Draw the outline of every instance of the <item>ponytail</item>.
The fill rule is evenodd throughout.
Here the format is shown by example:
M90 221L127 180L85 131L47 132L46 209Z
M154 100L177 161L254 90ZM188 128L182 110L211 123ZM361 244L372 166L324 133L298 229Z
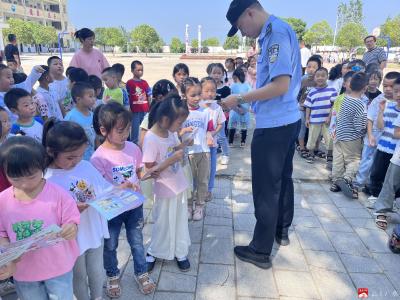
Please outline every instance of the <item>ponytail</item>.
M92 30L91 30L87 28L82 28L74 33L75 38L80 40L82 42L86 39L91 37L96 35L95 34Z

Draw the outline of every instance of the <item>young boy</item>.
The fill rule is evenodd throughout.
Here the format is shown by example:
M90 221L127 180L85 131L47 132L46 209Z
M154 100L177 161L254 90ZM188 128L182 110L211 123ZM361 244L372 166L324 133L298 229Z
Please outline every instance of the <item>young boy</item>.
M379 110L379 105L382 101L389 102L393 102L393 86L396 79L400 77L400 73L396 72L388 72L383 79L383 93L374 99L368 107L367 118L367 134L364 140L364 146L360 165L355 184L361 188L368 194L370 194L369 185L371 168L373 164L378 142L382 134L382 130L377 127L377 121ZM380 193L375 192L376 196ZM366 184L367 186L363 188Z
M385 179L377 200L374 205L375 213L376 217L375 221L377 226L382 229L386 231L387 225L387 213L393 212L393 204L396 198L396 194L400 189L400 143L398 142L386 173ZM393 91L393 95L395 100L400 102L400 79L397 79L394 84ZM393 123L394 127L394 139L400 139L400 114Z
M5 94L4 100L7 107L13 114L17 115L17 119L12 125L10 133L13 134L20 134L24 135L29 136L35 139L40 143L42 142L42 136L43 126L38 120L34 118L36 114L36 109L37 107L30 94L26 90L19 88L13 88Z
M340 109L340 113L337 117L336 128L336 140L334 144L332 178L332 184L330 190L334 192L342 191L347 197L354 199L358 199L358 191L353 187L352 183L358 169L362 148L362 140L365 134L367 121L366 108L362 98L367 88L368 81L366 73L355 73L351 79L350 84L350 90L345 97Z
M372 195L369 200L372 202L378 197L381 190L390 161L392 157L398 141L394 134L394 123L400 114L400 98L397 93L396 98L394 91L400 88L400 82L398 77L393 85L393 96L395 101L381 101L379 104L379 110L377 122L377 127L383 131L378 143L377 149L371 169L370 182L369 189Z
M111 67L105 68L102 73L102 79L106 85L106 89L104 90L103 97L103 101L104 103L108 103L109 101L113 101L117 102L125 107L128 107L128 99L127 94L124 93L124 89L120 88L117 73L114 68Z
M138 143L139 131L139 127L144 117L149 110L149 105L151 98L152 93L147 81L141 79L143 75L143 64L139 61L133 61L131 64L131 69L133 76L133 78L129 80L126 85L127 91L129 95L129 100L130 108L133 113L133 117L132 126L131 137L133 143Z
M91 156L94 152L94 144L96 135L93 128L93 114L92 109L95 104L96 100L95 92L91 84L87 82L76 82L72 88L71 93L75 106L71 111L67 113L64 120L68 121L72 121L82 126L85 131L89 141L89 144L84 154L83 159L89 161Z
M70 67L69 67L66 72L69 80L68 89L65 98L61 98L59 101L63 116L64 116L70 111L71 111L74 106L74 102L71 93L71 91L76 82L87 82L88 80L88 75L86 71L80 68Z
M103 101L101 97L103 90L103 84L100 78L95 75L90 75L88 81L91 84L95 91L96 101L95 107L99 106L99 105L103 104Z
M44 121L51 117L56 117L59 121L63 119L62 113L59 104L54 95L50 91L49 86L53 81L53 80L49 72L49 67L44 65L40 67L42 67L45 71L39 79L39 86L36 90L36 94L33 99L37 105L38 110L41 117Z
M68 78L64 76L64 68L62 60L57 56L52 56L47 60L47 64L49 68L49 73L53 80L49 85L49 90L58 103L61 103L66 97L68 93L69 89L69 82Z
M309 130L309 136L307 146L310 152L306 162L313 163L315 159L314 148L315 150L317 142L322 132L325 142L328 156L332 156L332 150L333 146L329 134L329 128L332 106L337 96L336 88L328 87L327 83L328 75L328 69L321 67L315 73L314 79L315 81L315 87L311 89L305 101L304 106L306 109L306 119L305 123Z
M299 148L300 154L302 158L307 158L309 154L305 146L305 137L307 129L305 125L305 116L306 114L304 104L308 94L313 87L315 87L314 75L317 70L321 67L321 63L319 59L314 57L307 60L306 71L307 76L302 80L301 87L298 98L300 113L301 111L301 127L298 138Z
M126 83L122 81L123 76L125 72L125 66L119 63L115 63L117 64L113 64L112 67L115 71L116 72L119 85L120 88L126 89Z

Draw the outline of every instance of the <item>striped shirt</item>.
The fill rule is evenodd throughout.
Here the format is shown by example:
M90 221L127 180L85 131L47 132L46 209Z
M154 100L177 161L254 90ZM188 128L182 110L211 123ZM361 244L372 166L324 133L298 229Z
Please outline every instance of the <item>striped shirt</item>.
M314 87L316 88L311 89L307 96L306 101L305 99L304 107L311 109L310 118L310 124L321 124L325 122L329 115L331 110L332 104L335 100L337 96L337 92L335 88L331 87L318 88Z
M394 127L395 127L394 123L400 114L400 109L396 108L397 102L386 102L386 107L383 115L384 127L383 133L378 143L377 149L381 151L389 154L393 154L396 147L397 141L394 137Z
M377 47L373 49L364 53L362 61L363 60L367 66L368 64L372 63L376 63L380 65L382 62L387 60L387 57L385 52L383 48L379 47Z
M337 116L336 129L336 140L341 141L353 141L361 138L365 135L366 131L367 119L366 107L362 99L358 98L354 98L349 96L345 96L340 111Z

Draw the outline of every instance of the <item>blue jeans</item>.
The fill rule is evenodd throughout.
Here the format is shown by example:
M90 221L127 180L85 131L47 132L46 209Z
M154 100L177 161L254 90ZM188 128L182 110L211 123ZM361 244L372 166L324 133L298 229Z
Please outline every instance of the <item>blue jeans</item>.
M211 193L214 187L214 184L216 172L217 158L217 147L210 147L210 175L208 187L208 191Z
M30 282L18 281L14 279L15 284L17 293L20 300L73 300L73 275L72 271L64 274L57 277L42 281Z
M147 265L145 257L145 251L143 243L143 237L142 230L144 225L143 212L143 205L134 209L127 211L116 217L108 222L108 226L110 238L104 240L104 252L103 256L104 260L104 268L108 277L118 276L121 272L118 268L117 252L119 237L122 225L125 224L126 236L131 249L134 263L134 271L135 275L140 275L147 272Z
M229 152L228 141L225 132L225 122L221 125L223 125L223 128L218 132L217 137L217 143L221 146L222 150L222 154L225 156L229 156Z
M133 112L132 126L131 131L131 141L136 144L138 143L140 127L140 125L142 122L146 113L147 112Z
M371 147L367 145L364 144L363 150L362 152L362 156L358 172L356 176L356 180L357 184L361 186L369 183L369 179L375 153L376 153L376 147Z

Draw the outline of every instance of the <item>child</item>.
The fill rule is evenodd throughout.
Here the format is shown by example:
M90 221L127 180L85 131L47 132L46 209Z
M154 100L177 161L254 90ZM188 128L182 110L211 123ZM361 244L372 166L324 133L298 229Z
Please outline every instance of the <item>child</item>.
M350 61L347 66L351 71L358 72L365 72L366 65L364 61L360 59L356 59L351 61Z
M396 79L400 77L400 73L396 72L390 72L385 75L383 82L383 93L374 99L368 107L367 118L367 134L364 140L364 146L360 165L355 184L361 189L367 184L368 185L364 189L365 193L370 193L368 186L369 186L370 173L376 151L377 147L377 143L382 135L382 131L377 126L377 120L379 109L379 103L383 101L393 101L393 86Z
M235 58L235 62L236 68L237 68L241 67L244 63L243 58L241 57L237 57Z
M74 122L80 125L84 129L86 134L88 138L88 146L84 154L83 159L89 161L90 158L94 151L95 133L93 127L93 114L92 109L95 104L96 99L95 94L93 87L89 83L85 82L77 82L72 88L71 93L75 106L65 117L65 120Z
M250 115L249 111L250 107L249 104L245 103L230 111L228 126L229 130L229 144L232 148L236 130L240 130L241 134L241 141L240 146L241 148L245 147L246 140L247 134L247 130L250 124ZM234 82L231 86L231 90L233 94L245 94L251 91L251 86L247 83L245 83L245 73L239 68L234 71L233 76L233 80Z
M368 106L371 104L372 100L379 96L382 92L378 89L382 81L382 74L380 70L377 70L370 73L367 73L369 79L368 88L365 94L368 98L369 102L368 101Z
M79 246L79 256L75 264L73 271L73 284L75 297L78 299L102 299L103 289L103 269L102 265L103 257L103 239L109 237L107 222L94 208L89 206L87 202L95 199L98 194L111 186L89 162L82 160L82 157L87 147L88 141L86 134L81 126L73 122L64 121L58 122L55 118L51 118L44 124L44 132L43 145L46 149L47 153L47 163L48 167L45 176L48 181L59 185L73 197L80 212L80 217L81 221L78 227L77 241Z
M229 87L233 82L233 78L232 77L234 72L236 68L235 67L235 62L233 58L227 58L225 61L225 66L227 75L225 79L226 82Z
M134 189L139 189L140 174L142 169L142 154L138 146L132 143L127 141L131 126L131 113L118 103L112 101L96 108L94 125L97 134L102 136L104 141L97 149L90 161L108 182L116 186ZM143 212L143 206L140 202L138 206L125 212L109 221L108 224L110 238L104 240L104 269L106 270L107 282L106 292L109 297L114 298L121 296L120 271L118 268L117 251L119 235L123 224L125 225L126 234L133 258L135 279L141 292L145 294L153 293L155 285L148 273L148 267L146 262L142 230L144 225Z
M321 134L323 135L328 153L327 156L332 156L332 150L333 146L329 134L329 128L331 113L331 108L337 96L336 88L328 87L327 84L328 72L326 68L322 67L315 72L315 88L311 89L305 101L304 106L306 109L306 125L309 129L309 136L307 146L310 153L308 157L306 158L308 163L313 163L315 159L314 149L316 148L316 144Z
M1 130L0 145L8 138L10 137L11 124L10 122L9 115L7 111L7 110L0 106L0 116Z
M62 114L61 109L55 95L50 92L49 86L53 81L53 80L49 72L49 67L43 65L42 67L45 71L39 79L39 86L36 90L36 95L32 98L37 104L39 113L41 117L44 121L49 118L54 117L60 120L64 118Z
M231 94L231 90L228 86L224 84L223 79L226 71L221 63L217 63L209 65L210 72L209 76L214 79L217 84L217 90L216 99L218 104L220 104L222 99L226 98ZM223 125L224 130L221 130L218 135L218 143L222 149L222 153L221 162L222 165L227 165L229 162L229 154L228 141L226 136L227 134L227 126L226 121ZM224 113L227 120L229 117L229 111L225 109Z
M131 133L131 139L134 143L138 144L139 134L139 127L144 118L145 114L149 112L149 104L151 100L151 89L148 84L145 80L141 79L143 75L143 64L139 61L133 61L131 64L131 70L133 75L132 79L128 80L126 87L129 95L129 101L130 109L133 114L133 119Z
M35 118L36 112L37 107L30 94L26 90L18 88L12 88L5 96L5 102L8 108L13 114L17 115L17 120L12 124L11 131L12 134L20 134L28 136L33 138L40 143L42 139L42 134L43 128L42 124Z
M183 95L182 90L183 86L182 85L185 80L189 77L189 69L187 65L183 63L178 63L178 64L174 66L172 75L174 80L176 84L176 88L178 91L180 96L182 97Z
M246 78L246 82L253 88L251 89L256 89L256 78L257 72L256 67L257 63L256 58L255 56L252 56L248 58L248 70Z
M71 93L73 86L78 82L87 82L88 80L88 75L86 71L80 68L71 67L69 68L68 68L66 72L69 79L69 85L67 93L65 98L60 100L60 106L64 117L68 112L70 112L74 106L74 102Z
M92 86L95 91L96 101L94 108L102 104L103 104L102 95L103 89L103 85L101 79L95 75L91 75L88 77L88 81Z
M328 86L333 87L336 89L338 95L341 91L341 89L343 85L343 80L341 71L342 69L342 65L340 64L338 64L336 65L330 69L329 74L328 82Z
M69 79L64 76L64 68L62 60L57 56L51 56L47 61L48 66L50 75L53 80L49 85L50 92L59 104L66 98L69 88Z
M116 72L119 85L120 88L125 89L126 89L126 83L122 81L123 76L125 72L125 66L119 63L115 63L117 64L113 64L112 67L115 71Z
M194 185L193 195L188 201L188 218L197 221L202 220L204 207L208 194L208 186L210 174L210 146L213 146L214 141L208 130L208 126L210 119L209 114L199 105L201 96L201 86L199 81L196 78L190 77L185 80L183 86L183 90L189 111L189 115L183 125L184 131L187 132L195 131L194 136L194 144L188 148L189 159L191 167ZM193 209L193 200L196 199L194 212Z
M208 186L208 192L207 196L206 201L211 201L212 197L212 191L214 187L215 177L216 173L217 155L217 136L220 131L223 130L224 123L226 119L221 107L215 101L217 85L213 78L209 77L201 79L201 91L202 105L205 109L205 111L209 114L209 118L208 129L213 139L213 145L209 147L210 151L210 176Z
M0 195L0 244L4 245L22 240L52 225L61 226L61 232L57 235L65 240L59 243L29 252L20 257L13 275L17 293L20 299L73 299L72 276L72 269L79 254L78 246L75 239L80 218L75 202L70 195L57 185L42 179L46 168L45 159L46 153L42 145L30 137L11 137L2 146L2 168L13 187L4 190ZM6 268L11 268L14 262Z
M129 104L128 95L127 95L125 90L119 87L119 83L117 75L117 73L112 67L108 67L103 70L102 75L102 79L106 85L106 89L104 90L103 97L103 102L107 104L111 101L114 101L122 105L127 108L128 108Z
M334 192L342 191L346 196L352 199L358 199L358 190L354 188L352 183L356 175L361 157L362 145L362 138L365 136L367 119L366 114L366 107L361 98L366 90L368 82L367 74L359 72L352 77L350 84L350 92L346 96L341 106L340 112L338 115L336 125L336 137L334 145L334 150L332 176L332 184L330 190Z
M309 155L309 151L305 146L305 140L307 129L305 124L306 114L306 110L304 106L304 103L310 91L315 85L314 76L316 71L321 67L321 63L319 59L314 57L315 58L309 58L307 62L306 69L306 76L302 80L301 87L298 98L300 113L301 111L301 127L298 138L299 145L299 149L301 157L306 159Z
M176 133L181 127L189 113L185 103L177 94L172 94L162 101L153 106L150 113L149 121L150 129L147 133L144 139L143 150L143 161L147 170L159 166L159 169L152 175L155 179L154 188L154 205L152 210L154 223L152 230L151 241L147 253L147 259L149 263L149 270L153 269L156 258L170 260L175 259L178 267L182 272L186 272L190 270L190 263L188 259L190 240L188 225L187 206L187 193L188 183L184 175L180 162L183 157L183 151Z
M12 60L7 60L7 66L11 69L13 73L14 83L17 84L22 82L26 80L27 76L25 73L21 72L19 72L18 66L18 62L14 59L10 59Z
M381 191L383 182L391 159L392 157L398 141L394 136L394 128L393 123L400 114L400 79L398 76L393 85L393 99L396 101L381 101L379 104L379 110L377 122L377 127L383 131L378 143L377 150L374 157L373 163L371 168L370 183L369 189L373 197L377 197ZM369 199L373 202L374 198Z

